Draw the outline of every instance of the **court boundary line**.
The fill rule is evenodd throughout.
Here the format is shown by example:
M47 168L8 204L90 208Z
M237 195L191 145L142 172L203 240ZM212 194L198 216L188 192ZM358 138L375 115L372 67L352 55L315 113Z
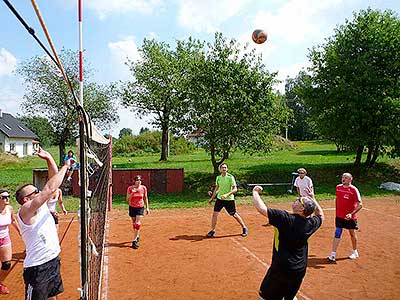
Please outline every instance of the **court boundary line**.
M108 217L106 221L105 234L105 241L103 251L104 251L103 256L102 280L101 285L102 289L101 294L101 299L104 300L108 299L108 282L109 278L108 274L109 254L109 233L110 225Z

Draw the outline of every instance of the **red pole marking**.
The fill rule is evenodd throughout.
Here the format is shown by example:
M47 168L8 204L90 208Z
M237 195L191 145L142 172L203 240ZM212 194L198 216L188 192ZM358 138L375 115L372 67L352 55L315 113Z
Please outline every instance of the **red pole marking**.
M78 0L78 19L80 23L82 20L82 0Z

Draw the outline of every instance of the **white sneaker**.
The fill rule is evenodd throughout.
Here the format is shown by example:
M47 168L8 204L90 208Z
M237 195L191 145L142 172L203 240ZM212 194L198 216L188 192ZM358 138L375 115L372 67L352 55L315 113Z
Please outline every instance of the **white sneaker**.
M357 250L353 251L352 252L348 257L349 259L353 260L359 258L359 255Z
M327 258L328 261L331 262L335 262L336 260L335 256L333 255L329 255Z

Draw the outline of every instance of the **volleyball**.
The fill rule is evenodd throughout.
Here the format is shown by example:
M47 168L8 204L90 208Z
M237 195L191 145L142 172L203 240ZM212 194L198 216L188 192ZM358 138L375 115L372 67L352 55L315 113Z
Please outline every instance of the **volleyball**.
M260 29L257 29L253 31L252 35L252 39L255 43L260 44L264 43L267 39L267 33L264 31Z

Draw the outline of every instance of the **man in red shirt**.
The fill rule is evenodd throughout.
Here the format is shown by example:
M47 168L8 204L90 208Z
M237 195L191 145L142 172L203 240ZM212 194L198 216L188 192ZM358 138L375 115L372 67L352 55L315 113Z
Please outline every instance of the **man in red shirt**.
M357 241L356 230L358 229L357 218L357 213L362 207L362 202L360 194L358 190L352 183L353 178L350 173L343 173L342 178L342 184L337 185L336 190L336 217L335 221L336 229L331 253L327 259L332 262L336 262L336 251L339 244L343 228L348 229L350 234L353 250L348 257L350 259L357 259L359 256L357 248Z

